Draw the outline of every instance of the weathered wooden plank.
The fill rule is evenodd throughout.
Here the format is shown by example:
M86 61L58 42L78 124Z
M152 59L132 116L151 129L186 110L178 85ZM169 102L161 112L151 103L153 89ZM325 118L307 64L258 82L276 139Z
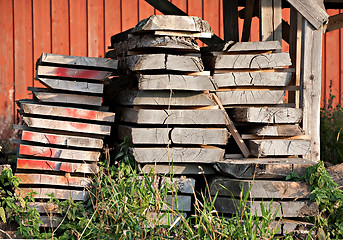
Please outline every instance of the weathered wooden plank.
M41 174L19 173L15 173L15 176L19 177L20 181L21 180L20 184L29 184L48 185L63 186L82 187L86 187L91 186L92 182L92 179L88 178L80 177L75 177L67 176L69 177L58 175Z
M240 122L263 123L299 123L302 119L302 109L291 108L285 107L280 108L270 107L257 108L252 107L250 108L235 108L230 111L232 117L234 121Z
M182 75L168 74L152 75L142 74L144 75L139 75L138 80L138 88L141 90L176 90L199 91L203 91L214 90L216 89L214 85L210 76L202 76Z
M57 66L38 66L36 71L36 75L39 77L44 76L52 77L50 76L65 78L63 77L71 78L82 79L103 80L108 77L112 75L112 71L102 71L98 70L82 69L67 67L69 68Z
M195 179L187 177L187 178L183 176L181 177L162 177L161 181L160 179L160 184L161 186L165 186L166 185L171 187L173 192L185 193L190 194L194 194L195 190Z
M247 205L244 209L249 212L253 214L253 215L262 216L261 204L263 203L264 209L270 209L272 215L276 214L277 217L301 217L314 216L319 214L318 206L315 202L305 201L282 201L278 202L274 201L275 202L270 203L270 201L256 201L256 200L252 202L248 201ZM244 206L240 207L239 199L235 199L220 197L218 197L215 202L216 210L220 213L224 213L233 214L237 211L242 211Z
M106 135L110 135L111 127L112 126L94 124L77 122L47 119L30 117L22 116L23 120L29 127L55 130L72 131L70 132L84 133L95 134Z
M31 209L35 208L39 213L44 213L48 214L55 213L60 213L59 210L58 204L46 202L35 202L33 203L29 203L29 208Z
M273 51L273 52L282 50L282 47L279 41L265 41L243 42L231 42L233 41L225 43L212 46L209 46L201 49L205 54L206 55L213 55L210 53L220 52L223 54L250 53L248 52L262 52L260 53Z
M25 155L39 157L53 158L60 159L78 160L83 161L98 161L100 156L100 152L79 150L65 149L48 147L38 146L34 146L22 144L20 144L19 149L19 154L21 155Z
M223 104L224 105L232 105L251 104L249 105L258 104L279 104L283 102L283 98L285 94L285 90L269 90L271 91L263 90L237 90L233 91L220 91L216 92L216 94Z
M161 174L182 175L196 175L203 174L207 175L216 173L212 166L213 165L199 164L186 164L188 163L182 164L175 163L171 164L163 164L156 163L158 164L146 164L141 170L141 172L147 174L152 173Z
M83 191L77 190L60 189L48 188L30 188L20 187L20 190L16 189L15 192L18 196L23 197L24 197L31 193L32 190L34 192L38 194L33 194L34 198L37 199L51 199L49 198L51 197L46 194L51 194L53 193L55 198L63 200L66 200L71 198L75 201L84 201L88 199L89 195L88 191L84 190Z
M52 64L56 64L56 65L60 64L64 65L77 66L91 67L98 68L107 68L112 70L117 69L118 65L118 61L116 60L103 58L87 57L71 56L46 53L42 53L42 54L38 61L37 60L37 65Z
M216 168L222 173L236 178L243 179L265 178L278 179L285 179L293 171L299 175L303 175L308 167L313 166L315 163L311 161L300 158L251 158L249 159L226 159L222 161L216 163Z
M46 105L40 104L36 102L27 101L18 101L20 108L27 114L32 114L48 116L63 117L79 119L98 121L107 122L114 122L115 118L115 113L80 108L66 107L60 106Z
M142 124L174 124L191 125L195 124L214 125L223 125L227 122L222 111L218 109L198 110L188 109L184 110L178 109L165 110L147 109L128 109L122 109L121 120L127 122L137 123Z
M323 38L322 29L317 30L313 28L308 21L304 20L303 23L302 45L303 47L301 59L301 64L303 71L301 71L300 79L303 90L301 92L301 99L300 103L304 113L303 122L303 128L306 134L311 136L312 139L310 152L307 158L314 161L320 161L320 117L321 95L321 75L322 53L322 40ZM313 5L318 6L315 2Z
M152 51L156 48L177 50L189 52L197 52L201 50L197 43L194 39L174 36L158 36L151 34L133 35L131 34L128 38L123 41L116 42L111 40L111 48L113 48L116 55L121 56L125 56L127 51L132 50L147 50Z
M288 72L228 72L226 73L215 73L213 76L213 80L215 84L219 87L244 86L288 86L292 76L292 73Z
M167 163L171 162L180 163L211 163L219 161L223 159L225 150L220 148L213 147L201 148L187 148L183 147L161 148L156 147L152 148L148 148L132 147L131 150L136 161L140 163Z
M265 126L260 126L254 127L247 129L247 132L255 134L255 135L264 137L265 136L271 136L286 137L293 136L304 135L304 131L298 126L300 125L269 125Z
M162 210L169 211L173 210L174 211L176 210L184 212L191 212L192 202L191 196L187 196L178 194L177 196L169 195L167 195L163 205L162 208Z
M205 64L211 69L259 69L280 67L291 66L291 61L288 53L272 53L270 54L255 54L233 55L227 55L211 56L205 57Z
M180 128L176 127L168 128L140 128L121 125L118 128L118 135L119 139L123 140L128 135L133 144L166 144L170 143L179 144L185 144L214 145L225 145L227 142L230 135L228 131L224 128Z
M28 159L20 157L18 157L17 160L17 169L35 170L50 171L64 172L71 173L85 173L94 174L98 173L99 169L98 166L94 163L73 163L67 162L53 161L46 159L47 160L37 159Z
M104 84L100 83L81 82L79 81L70 81L62 79L57 79L45 78L39 77L38 80L43 84L49 88L51 88L55 90L59 90L70 91L88 93L99 94L103 94Z
M282 12L281 0L260 0L260 40L263 41L279 41L281 45L282 43Z
M310 140L290 140L278 139L274 139L272 140L249 140L248 142L250 150L252 155L257 157L274 156L299 155L303 155L307 154L310 148L311 142Z
M329 19L327 26L326 31L327 32L333 31L339 29L343 27L343 14L341 13L333 16L330 16Z
M211 195L225 196L230 197L234 196L239 198L242 194L244 195L249 194L249 198L252 199L258 198L261 199L273 199L274 201L277 199L310 199L310 192L308 189L309 185L304 182L279 181L271 180L243 180L231 179L223 177L217 177L210 180L209 185Z
M49 215L51 216L40 216L39 219L43 222L39 224L38 223L39 227L52 228L57 228L60 224L63 218L59 216Z
M73 94L66 93L52 92L51 92L32 90L33 93L35 97L39 100L43 102L56 103L73 104L88 105L97 106L101 106L102 104L102 97L85 95Z
M58 145L62 146L71 147L82 147L101 149L103 146L103 140L101 139L86 137L77 136L73 136L58 134L41 132L37 132L32 130L22 130L21 136L21 140L26 141L43 143L44 144Z
M211 27L207 21L205 21L198 17L188 16L164 15L153 15L146 19L140 21L137 25L132 31L132 33L138 32L151 31L180 31L206 33L212 33Z
M287 0L297 11L301 13L304 18L316 29L318 29L321 25L326 23L328 20L329 15L326 12L322 7L313 0L301 1L303 0Z
M162 106L215 106L215 104L206 94L202 93L183 91L178 92L162 91L123 91L119 94L117 102L123 105L148 105L157 106L155 105Z
M127 68L133 71L161 70L175 71L190 72L200 72L204 70L204 67L201 58L197 57L189 56L176 55L164 54L147 54L143 55L128 56L124 59L124 63L127 67Z

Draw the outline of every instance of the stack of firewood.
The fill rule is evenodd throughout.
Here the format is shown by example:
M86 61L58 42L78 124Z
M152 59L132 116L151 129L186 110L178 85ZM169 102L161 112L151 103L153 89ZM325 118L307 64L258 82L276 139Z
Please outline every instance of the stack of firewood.
M103 146L103 137L110 135L111 125L115 119L115 114L107 111L107 107L102 107L102 97L105 80L117 69L118 61L109 59L68 56L43 53L36 65L36 80L45 85L47 88L29 88L33 94L34 98L21 100L17 102L23 125L14 125L15 129L19 130L19 139L15 140L19 145L15 175L21 179L19 195L24 197L34 190L34 198L42 200L51 198L46 194L53 194L58 199L86 200L88 196L86 188L92 184L91 177L99 171L97 165ZM44 213L57 210L57 206L46 204L42 201L35 204L36 209Z
M310 195L307 184L298 182L286 181L286 176L293 171L301 172L314 163L298 157L308 154L307 153L310 147L310 139L299 126L302 119L302 109L284 103L285 91L298 91L298 87L289 87L293 69L288 68L291 64L289 54L281 52L281 44L277 41L262 42L228 43L222 46L203 48L204 60L206 65L213 73L214 82L218 87L216 93L231 117L249 148L252 158L239 159L238 155L227 154L225 160L217 163L216 166L219 171L228 176L217 176L209 179L211 195L218 194L215 205L218 212L225 214L233 214L245 208L257 216L262 216L263 209L270 209L271 213L285 220L275 223L270 227L280 228L279 233L283 234L296 230L310 231L311 225L305 222L293 221L309 216L314 216L319 213L317 204L309 201ZM248 193L248 201L246 206L239 206L241 196Z
M136 161L141 164L155 164L154 171L165 174L183 174L175 171L180 163L197 164L215 162L223 159L225 151L224 147L228 140L229 133L225 126L226 120L222 111L204 91L216 90L209 72L205 72L200 53L200 49L194 38L199 37L211 37L212 33L208 23L197 17L181 16L151 16L150 18L143 20L134 28L129 31L111 37L112 50L106 55L120 60L120 69L125 76L120 81L128 81L127 86L121 91L115 89L112 100L119 106L117 111L120 115L120 123L118 127L118 137L121 141L128 135L134 146L131 150ZM179 210L190 212L191 196L183 196L183 206L179 205ZM182 195L178 194L179 200Z

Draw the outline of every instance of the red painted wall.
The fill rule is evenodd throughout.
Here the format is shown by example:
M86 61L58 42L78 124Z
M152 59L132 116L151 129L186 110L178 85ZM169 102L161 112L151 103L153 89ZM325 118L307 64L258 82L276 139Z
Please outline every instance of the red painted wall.
M95 57L104 56L110 41L110 36L132 27L136 25L138 21L151 15L160 13L143 0L0 0L0 33L1 39L0 54L0 133L4 136L11 130L11 125L15 120L15 100L26 98L30 98L27 87L31 86L38 87L42 85L33 80L34 74L34 64L36 60L43 52ZM337 30L327 34L324 39L323 51L324 55L323 66L322 99L326 103L330 92L336 96L335 103L340 103L342 88L341 84L342 72L342 42L341 35L343 30ZM198 16L208 21L216 34L223 38L222 11L222 0L170 0L175 4L190 15ZM250 41L258 41L258 18L253 18L253 31ZM289 19L289 12L284 9L285 20ZM337 14L340 10L330 10L329 15ZM284 50L288 51L288 46L284 43ZM239 22L241 29L243 21Z

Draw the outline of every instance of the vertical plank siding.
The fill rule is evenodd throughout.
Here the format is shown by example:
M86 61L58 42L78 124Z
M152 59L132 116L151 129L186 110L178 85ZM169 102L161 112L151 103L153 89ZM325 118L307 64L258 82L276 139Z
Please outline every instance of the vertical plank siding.
M161 14L143 0L0 0L0 32L2 39L0 50L0 85L1 89L0 108L0 140L6 138L11 131L11 125L15 120L15 100L26 98L32 98L27 90L28 86L41 87L40 83L33 81L35 62L42 52L96 57L104 55L110 42L110 36L135 26L138 21L151 15ZM326 104L331 94L335 96L333 105L342 103L342 71L343 67L342 58L343 53L342 48L343 43L342 30L337 30L324 35L323 53L322 90L322 107ZM170 0L189 15L199 16L209 21L214 32L222 38L224 37L223 27L222 0ZM259 22L257 17L253 17L250 41L258 41ZM289 22L289 10L283 9L283 18ZM239 18L239 37L242 33L243 20ZM327 10L330 15L338 14L343 10ZM283 49L288 51L288 46L283 40Z

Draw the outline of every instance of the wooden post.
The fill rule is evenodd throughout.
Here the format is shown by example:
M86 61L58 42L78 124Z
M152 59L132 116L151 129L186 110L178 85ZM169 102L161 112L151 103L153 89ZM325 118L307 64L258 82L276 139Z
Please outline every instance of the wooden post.
M322 39L323 35L322 31L323 29L322 25L317 31L306 19L303 19L302 45L301 64L301 85L302 89L300 102L303 109L303 127L305 134L311 136L311 148L309 154L303 157L313 161L318 161L320 158L320 105L321 83L321 74L322 52Z
M238 42L239 40L238 25L238 0L223 0L223 12L224 32L224 40L225 42L232 41Z
M282 15L281 0L260 0L260 40L263 41L279 41L282 45Z
M292 77L291 81L289 85L292 86L299 86L300 84L300 73L301 67L300 69L301 61L301 46L302 24L302 17L300 13L294 8L291 5L290 10L290 18L289 45L289 49L292 65L291 67L295 69L295 73L292 76ZM291 91L289 92L288 93L288 103L295 103L297 109L300 105L299 102L299 92L297 91Z
M244 14L244 21L242 35L241 41L244 42L245 42L249 41L251 28L251 23L254 12L255 2L255 0L247 0Z

